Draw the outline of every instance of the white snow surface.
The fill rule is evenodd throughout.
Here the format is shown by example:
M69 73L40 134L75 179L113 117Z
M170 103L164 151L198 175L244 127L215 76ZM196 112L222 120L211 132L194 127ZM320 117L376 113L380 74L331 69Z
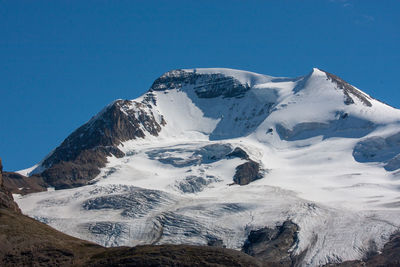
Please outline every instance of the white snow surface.
M158 137L151 136L123 143L119 148L127 155L122 158L110 157L94 184L78 188L37 193L24 196L18 196L16 200L24 213L40 220L68 234L107 246L172 243L177 244L206 244L210 237L221 239L228 248L241 249L250 231L281 224L288 219L299 225L298 241L291 250L295 255L307 250L303 266L317 266L332 262L359 259L376 246L380 250L392 234L400 229L400 180L391 172L386 171L379 162L359 163L352 155L355 145L360 141L373 136L389 136L400 132L400 111L373 99L371 107L367 107L355 97L352 105L345 105L343 91L327 78L323 71L315 69L307 76L296 78L279 78L231 69L193 69L184 71L204 74L217 73L233 77L251 88L242 98L198 98L191 85L164 91L154 91L158 103L152 106L154 112L163 115L167 123ZM264 177L244 186L232 185L235 168L246 160L221 156L228 147L232 150L236 147L244 148L252 160L260 163L264 171ZM106 206L102 200L115 196L119 206ZM199 188L192 189L191 179L200 179ZM142 96L134 101L142 101Z

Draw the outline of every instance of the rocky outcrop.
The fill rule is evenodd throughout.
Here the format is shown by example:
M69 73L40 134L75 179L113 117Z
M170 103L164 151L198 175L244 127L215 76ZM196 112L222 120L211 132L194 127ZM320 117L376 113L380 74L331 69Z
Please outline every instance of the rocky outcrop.
M235 147L233 151L226 155L227 158L239 158L243 160L246 160L246 162L236 167L236 171L234 176L233 179L234 183L241 185L246 185L256 180L263 178L263 174L261 172L260 164L250 159L250 158L246 151L239 147Z
M235 183L241 185L246 185L254 181L262 178L263 176L260 171L261 171L259 163L256 162L252 160L248 160L248 161L236 167L236 172L233 178L234 182Z
M357 98L366 106L371 107L372 103L369 101L371 98L359 90L358 90L348 83L337 76L332 74L325 71L324 71L328 79L335 83L339 89L343 90L344 96L345 94L345 99L344 103L347 105L354 104L354 100L353 100L352 96Z
M100 173L100 168L104 167L107 162L107 157L112 155L119 158L125 155L118 147L122 142L138 138L144 138L146 133L157 137L161 130L162 126L166 124L162 116L157 116L153 113L150 102L155 103L155 99L150 96L141 103L127 100L118 100L107 107L87 123L80 127L64 140L62 144L48 157L44 160L40 168L45 170L39 174L47 184L58 189L74 187L85 185L96 176Z
M278 264L281 266L292 266L295 261L294 257L290 254L289 250L294 246L297 241L297 234L299 227L294 223L290 221L285 221L282 225L272 228L265 227L257 230L251 231L242 249L242 251L264 262L273 262Z
M1 158L0 161L0 208L4 208L12 210L12 211L20 213L20 210L17 204L14 201L11 192L7 190L4 186L3 173L3 168Z
M240 97L250 90L250 86L246 84L243 84L238 80L233 77L219 73L211 74L201 74L196 72L196 70L192 71L178 70L174 70L163 74L160 78L156 79L151 88L151 90L160 91L171 89L179 89L186 85L193 85L193 90L199 98L213 98L221 96L225 98L234 97Z
M246 92L250 90L250 86L241 84L239 81L232 77L228 77L220 74L210 74L208 78L206 83L202 83L198 84L193 88L195 92L199 98L213 98L221 96L226 98L231 97L242 97Z
M15 172L3 172L3 177L4 187L9 191L14 194L19 194L23 195L36 192L41 192L47 190L47 185L40 176L35 176L27 177Z

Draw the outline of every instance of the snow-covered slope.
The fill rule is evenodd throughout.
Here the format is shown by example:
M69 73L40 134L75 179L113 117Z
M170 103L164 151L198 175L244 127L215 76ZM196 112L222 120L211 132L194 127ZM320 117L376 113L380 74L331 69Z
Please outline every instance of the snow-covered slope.
M90 184L76 188L32 194L16 199L23 212L69 234L108 246L169 243L206 244L213 240L220 240L229 248L241 249L251 230L278 225L289 219L299 226L298 239L289 252L293 255L305 255L302 264L312 266L361 258L372 250L379 250L392 233L400 229L400 182L396 170L400 168L400 111L376 100L332 74L316 69L304 77L290 78L276 77L229 69L191 69L169 71L155 81L150 90L140 98L114 105L112 115L104 118L110 108L100 113L70 136L65 142L36 167L36 173L46 173L49 184L63 178L57 171L57 179L52 176L55 166L68 174L69 185L84 185L75 183L74 173L79 173L80 182L89 171L78 169L79 162L89 162L94 154L99 169L94 179L88 179ZM92 140L99 132L110 138L88 146L76 140ZM63 153L72 149L79 159L70 164ZM235 183L234 178L247 178L246 186ZM132 129L141 130L130 135ZM107 156L104 165L102 156Z

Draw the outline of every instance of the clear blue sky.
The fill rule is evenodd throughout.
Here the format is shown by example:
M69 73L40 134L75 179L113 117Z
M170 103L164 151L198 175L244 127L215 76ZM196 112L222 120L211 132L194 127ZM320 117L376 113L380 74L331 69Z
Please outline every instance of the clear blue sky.
M0 89L1 96L0 115L0 155L6 170L16 170L28 167L36 163L59 144L66 136L113 100L119 98L133 99L145 92L156 78L166 71L178 68L209 67L225 67L241 69L277 76L298 76L307 74L313 67L318 67L338 75L375 97L396 107L400 108L400 90L398 82L400 75L400 0L376 1L361 0L235 1L170 1L34 1L2 0L0 4Z

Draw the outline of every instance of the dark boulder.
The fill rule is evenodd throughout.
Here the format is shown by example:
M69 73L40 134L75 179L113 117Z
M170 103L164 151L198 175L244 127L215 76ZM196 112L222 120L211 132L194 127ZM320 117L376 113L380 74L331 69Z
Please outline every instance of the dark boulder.
M262 178L263 177L261 173L260 172L260 164L252 160L250 160L236 167L236 172L233 179L236 184L242 185L246 185L254 181Z

